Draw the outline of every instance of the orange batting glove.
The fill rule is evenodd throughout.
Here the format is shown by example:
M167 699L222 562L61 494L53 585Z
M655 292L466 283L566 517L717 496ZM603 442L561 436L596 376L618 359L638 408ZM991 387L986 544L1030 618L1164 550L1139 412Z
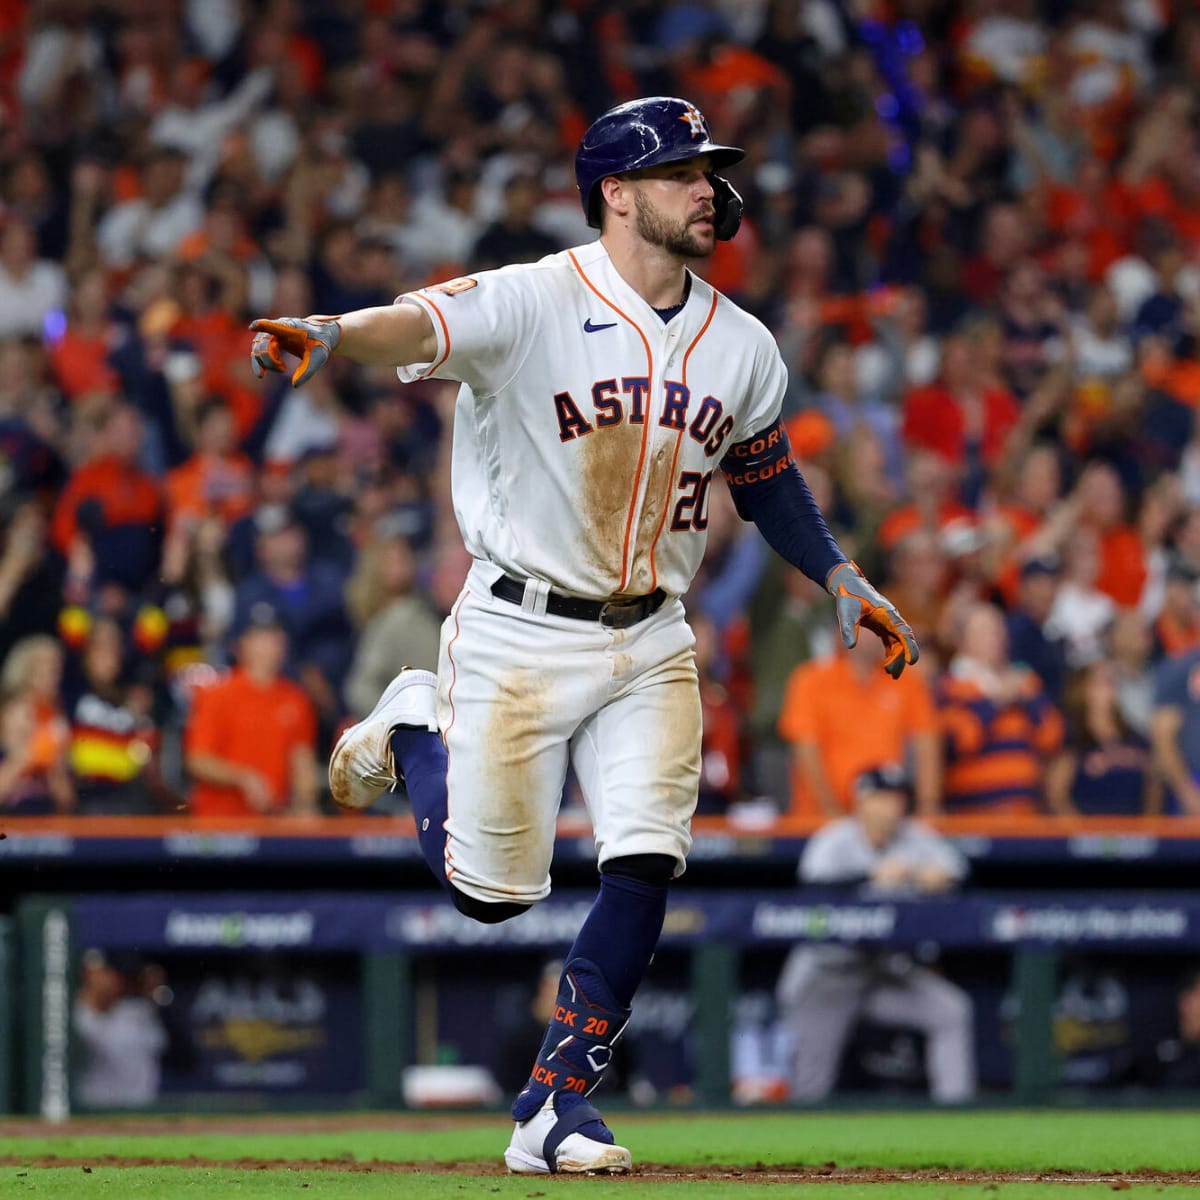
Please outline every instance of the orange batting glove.
M854 563L846 562L835 567L828 576L826 588L834 597L843 642L848 650L857 644L859 626L867 627L880 638L885 648L884 670L894 678L898 678L906 665L917 663L919 648L911 628L903 619L895 606L873 587Z
M256 335L251 346L251 364L256 377L262 378L267 371L284 372L287 368L280 351L287 352L300 360L291 377L292 387L299 387L326 364L341 340L342 331L337 318L329 316L311 316L307 318L256 319L249 327Z

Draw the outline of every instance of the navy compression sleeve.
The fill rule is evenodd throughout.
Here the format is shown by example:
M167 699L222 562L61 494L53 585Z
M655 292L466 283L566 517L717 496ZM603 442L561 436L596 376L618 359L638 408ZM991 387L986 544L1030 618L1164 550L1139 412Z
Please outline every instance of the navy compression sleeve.
M780 420L766 430L733 446L722 460L721 466L741 519L754 522L770 546L786 560L823 587L831 570L847 560L830 531L808 486L794 461L786 431Z

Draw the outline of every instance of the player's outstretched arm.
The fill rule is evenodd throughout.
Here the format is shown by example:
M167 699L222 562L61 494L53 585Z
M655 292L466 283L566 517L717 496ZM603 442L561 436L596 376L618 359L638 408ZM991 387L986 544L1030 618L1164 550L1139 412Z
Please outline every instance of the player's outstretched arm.
M288 353L299 360L291 375L292 386L299 387L326 364L335 352L363 365L397 366L432 362L437 353L437 343L432 321L424 309L412 302L358 310L338 316L313 315L305 318L290 317L254 320L249 327L255 334L251 349L251 365L257 377L262 378L265 372L283 372L289 367L283 356Z

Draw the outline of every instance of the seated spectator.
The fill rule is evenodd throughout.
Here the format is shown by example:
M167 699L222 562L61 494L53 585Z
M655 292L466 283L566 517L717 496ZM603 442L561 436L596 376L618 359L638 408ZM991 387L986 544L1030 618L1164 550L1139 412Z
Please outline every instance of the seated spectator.
M1065 707L1066 736L1062 753L1048 766L1045 791L1050 811L1061 814L1100 815L1136 815L1161 813L1163 797L1161 784L1153 769L1148 739L1130 729L1120 714L1115 670L1107 660L1099 660L1075 674L1067 690Z
M157 564L161 525L162 504L158 483L137 464L143 436L143 425L136 408L120 402L103 413L94 441L92 458L72 474L56 506L50 532L51 542L69 563L84 550L94 564L95 582L110 580L136 593L153 574Z
M810 1102L824 1099L835 1085L842 1052L861 1017L886 1025L919 1029L926 1036L926 1067L933 1099L944 1104L969 1101L976 1089L972 1003L967 993L905 952L830 943L800 944L790 951L776 989L781 1015L795 1036L790 1088L793 1099ZM905 815L913 793L903 769L892 763L862 774L853 782L854 814L824 825L806 844L797 873L802 885L847 887L873 895L941 895L958 885L967 874L967 863L941 835Z
M937 689L937 701L946 754L945 809L948 813L994 813L1017 817L1035 814L1042 809L1043 773L1046 762L1060 750L1063 737L1063 719L1045 695L1037 675L1027 667L1016 667L1010 662L1003 613L990 604L976 604L965 616L956 654Z
M1031 558L1021 566L1019 590L1016 603L1007 615L1007 633L1010 657L1015 664L1029 667L1038 675L1047 696L1055 705L1061 705L1066 679L1066 652L1063 637L1047 632L1047 624L1054 607L1060 576L1060 566L1055 558Z
M415 562L409 542L401 536L376 535L361 548L355 570L346 587L346 605L357 632L356 649L344 689L349 711L360 718L369 713L395 674L398 664L436 671L439 655L441 622L430 603L416 585Z
M316 812L318 791L315 714L306 693L281 675L288 648L287 632L280 616L268 603L258 602L245 613L238 628L236 665L226 676L209 686L197 689L184 734L185 765L194 782L190 808L195 816L237 816L291 812L309 814Z
M1151 723L1151 737L1156 765L1169 789L1167 812L1175 814L1200 815L1200 650L1194 650L1181 657L1164 661L1159 667L1155 678L1154 707Z
M63 669L63 651L57 640L47 635L33 635L15 643L0 669L0 806L7 811L31 816L68 811L75 806L75 792L67 767L69 728L61 710L59 694Z
M864 771L885 762L901 762L911 757L919 812L938 812L940 797L940 752L936 718L928 685L919 671L907 671L894 681L881 670L883 648L861 641L855 649L799 666L790 677L779 719L779 733L792 746L793 776L792 812L810 815L840 816L851 808L853 780Z
M101 618L93 624L83 650L81 665L82 677L69 707L71 724L70 763L78 791L78 811L84 815L146 815L161 811L159 801L167 801L159 771L160 734L153 716L153 691L146 683L131 683L128 677L124 634L115 619Z

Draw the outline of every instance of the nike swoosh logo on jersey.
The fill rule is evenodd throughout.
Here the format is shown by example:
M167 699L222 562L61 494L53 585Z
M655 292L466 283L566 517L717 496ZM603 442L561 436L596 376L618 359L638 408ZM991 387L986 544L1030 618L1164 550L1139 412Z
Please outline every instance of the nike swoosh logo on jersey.
M585 332L590 333L599 331L610 328L615 327L617 323L615 322L604 324L593 324L590 318L586 318L583 327Z

